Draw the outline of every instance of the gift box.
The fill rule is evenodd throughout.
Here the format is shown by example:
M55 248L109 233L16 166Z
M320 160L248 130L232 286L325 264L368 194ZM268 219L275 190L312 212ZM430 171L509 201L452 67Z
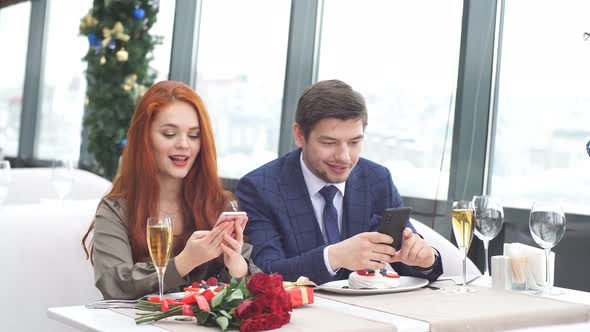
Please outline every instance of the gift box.
M296 307L300 306L314 303L314 289L307 287L299 287L295 288L290 288L285 290L289 296L292 307Z

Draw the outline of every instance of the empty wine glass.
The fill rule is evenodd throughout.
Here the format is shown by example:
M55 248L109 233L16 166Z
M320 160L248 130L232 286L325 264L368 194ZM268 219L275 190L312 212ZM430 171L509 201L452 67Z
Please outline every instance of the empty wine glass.
M62 205L64 199L69 193L73 185L74 179L74 175L75 163L70 160L57 160L53 162L51 178L52 185Z
M546 279L543 294L549 295L552 294L552 288L550 268L550 256L551 250L564 236L566 228L566 220L564 212L559 204L551 203L544 203L534 202L530 214L529 227L532 237L539 246L545 250L546 262Z
M164 216L160 217L149 217L147 220L146 233L149 251L151 257L156 270L159 283L159 297L162 301L164 288L163 283L164 276L167 265L170 258L173 239L172 221L170 216Z
M474 206L476 220L474 233L479 239L483 241L485 256L485 264L484 277L490 277L489 268L489 256L488 252L489 246L489 242L497 236L502 229L504 218L504 214L502 206L495 198L483 195L481 196L474 196L472 201Z
M463 293L475 292L476 290L466 286L466 263L467 255L473 236L473 232L475 221L475 213L472 201L461 200L453 202L452 209L452 226L457 244L460 250L463 266L462 274L463 278L463 282L461 287L455 289L456 292Z
M11 181L11 167L9 161L5 160L0 160L0 206L2 206L5 199L6 199L8 191L8 188Z

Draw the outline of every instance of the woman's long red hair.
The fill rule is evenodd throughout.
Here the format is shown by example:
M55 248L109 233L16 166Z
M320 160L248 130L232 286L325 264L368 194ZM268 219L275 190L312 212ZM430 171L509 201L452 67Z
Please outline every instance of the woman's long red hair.
M156 114L170 104L176 102L185 102L194 108L199 120L201 143L200 151L192 167L183 181L183 193L185 213L184 233L175 246L175 255L184 248L186 240L194 230L210 230L214 226L219 214L227 204L228 199L233 198L231 193L224 190L217 172L217 157L210 118L202 99L189 87L183 83L172 81L162 81L152 86L141 99L133 115L128 132L126 145L123 152L120 173L115 177L112 189L105 198L125 198L127 202L126 211L128 234L135 263L149 256L146 238L146 221L149 216L159 215L159 182L152 180L158 178L158 171L152 152L149 131ZM86 248L86 241L94 227L94 220L81 241L88 258L93 247Z

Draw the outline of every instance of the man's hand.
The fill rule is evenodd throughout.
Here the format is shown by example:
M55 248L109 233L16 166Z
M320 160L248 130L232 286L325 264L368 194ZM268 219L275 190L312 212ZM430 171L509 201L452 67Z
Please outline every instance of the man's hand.
M404 228L403 235L402 247L395 257L389 262L401 262L407 265L428 268L434 264L436 258L435 255L435 250L429 245L427 241L423 239L418 235L413 233L410 228Z
M381 269L385 267L385 262L391 262L393 257L396 253L395 249L389 245L393 240L390 236L376 232L365 232L330 246L328 249L328 257L330 266L335 271L341 268L345 268L353 271L361 269Z

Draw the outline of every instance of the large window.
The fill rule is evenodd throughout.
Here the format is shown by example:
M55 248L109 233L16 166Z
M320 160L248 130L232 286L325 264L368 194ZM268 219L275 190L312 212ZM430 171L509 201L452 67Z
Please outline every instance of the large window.
M207 105L214 129L218 154L220 175L229 178L238 178L253 169L277 157L286 59L290 10L290 0L260 1L232 1L204 0L202 6L200 32L198 49L196 90L202 97Z
M588 15L590 11L590 2L582 0L576 1L551 1L519 0L506 2L500 64L495 148L493 152L491 192L504 200L504 205L529 209L533 201L562 201L565 211L590 214L588 191L590 187L590 161L584 147L590 136L590 41L584 41L583 33L590 30ZM531 8L535 8L535 14L531 16Z
M92 0L81 0L72 2L60 1L52 1L48 3L48 9L46 37L46 48L41 87L42 96L39 105L35 154L36 159L62 159L77 160L79 156L83 113L86 90L86 82L84 74L85 64L81 59L86 52L88 47L87 39L80 37L77 28L80 23L80 18L84 16L92 6Z
M163 37L162 44L158 45L154 48L153 54L154 58L150 63L150 67L154 68L157 72L156 82L169 79L170 62L171 56L171 49L174 25L175 5L175 1L167 1L165 2L161 1L160 4L156 22L155 22L150 31L151 34Z
M19 136L23 94L28 43L30 14L31 6L29 2L25 2L7 7L0 10L0 39L2 42L2 48L0 66L0 146L6 156L16 156L18 151Z
M364 156L389 168L401 195L433 199L446 199L448 190L454 95L456 85L462 11L462 1L419 0L415 1L364 1L360 6L358 1L325 0L322 24L318 79L341 79L365 96L369 114L369 119L363 151Z
M88 48L88 40L79 36L77 28L81 19L92 7L92 0L73 1L64 7L66 1L50 1L49 6L48 23L46 35L46 47L42 88L42 100L40 107L35 155L36 159L64 159L77 160L79 155L86 88L86 79L84 73L87 64L81 60ZM155 35L164 36L163 43L156 46L151 66L158 71L157 80L167 79L168 75L174 15L174 2L172 4L160 7L157 21L150 32Z

